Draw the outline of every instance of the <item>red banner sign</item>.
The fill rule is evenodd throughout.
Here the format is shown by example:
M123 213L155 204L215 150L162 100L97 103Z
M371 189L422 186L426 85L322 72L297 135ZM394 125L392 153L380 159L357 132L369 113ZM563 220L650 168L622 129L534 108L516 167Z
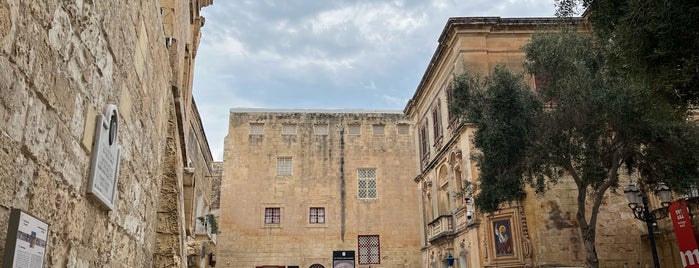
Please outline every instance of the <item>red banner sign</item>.
M681 260L682 258L683 267L695 268L699 268L699 252L692 227L690 218L687 211L686 201L681 200L674 202L670 205L669 209L678 243Z

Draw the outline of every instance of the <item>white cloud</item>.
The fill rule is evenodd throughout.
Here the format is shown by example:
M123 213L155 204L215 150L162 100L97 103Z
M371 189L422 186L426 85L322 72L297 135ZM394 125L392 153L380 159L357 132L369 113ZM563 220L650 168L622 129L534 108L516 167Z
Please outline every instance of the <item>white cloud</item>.
M220 160L222 155L223 139L227 132L228 110L232 107L289 108L331 108L402 109L415 90L437 45L437 40L448 18L455 16L499 16L503 17L552 16L554 7L552 0L474 0L466 2L457 0L306 1L245 0L241 1L219 1L201 11L207 22L202 31L202 39L196 60L194 92L214 157Z

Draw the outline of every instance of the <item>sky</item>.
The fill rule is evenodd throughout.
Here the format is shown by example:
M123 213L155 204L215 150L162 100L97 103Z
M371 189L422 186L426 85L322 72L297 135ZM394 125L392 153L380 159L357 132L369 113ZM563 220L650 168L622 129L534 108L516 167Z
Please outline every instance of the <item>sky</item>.
M439 37L449 17L489 16L508 17L554 17L554 0L395 0L391 1L369 0L343 1L337 0L216 0L213 5L204 8L200 14L206 18L195 62L194 81L194 96L214 159L220 162L223 158L223 140L227 133L230 108L309 109L347 109L402 110L415 91L437 46Z

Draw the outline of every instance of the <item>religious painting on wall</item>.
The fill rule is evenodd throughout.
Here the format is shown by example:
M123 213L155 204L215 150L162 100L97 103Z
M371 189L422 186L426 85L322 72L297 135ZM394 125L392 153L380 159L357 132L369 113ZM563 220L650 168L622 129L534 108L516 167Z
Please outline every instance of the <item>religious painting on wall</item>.
M485 262L487 266L525 267L532 264L528 237L521 237L524 232L523 228L524 220L521 216L519 208L509 207L500 210L497 214L492 216L486 226L487 230L486 236L488 245Z
M510 219L497 220L492 222L492 227L494 238L495 252L497 257L504 256L510 256L514 255L513 244L513 239L511 223Z

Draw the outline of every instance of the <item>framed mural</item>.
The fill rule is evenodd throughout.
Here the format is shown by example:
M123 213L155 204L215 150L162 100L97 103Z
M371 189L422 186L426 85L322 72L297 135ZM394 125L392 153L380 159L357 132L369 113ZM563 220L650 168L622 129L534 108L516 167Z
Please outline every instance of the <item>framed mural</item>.
M510 256L514 255L513 245L512 226L511 221L508 217L508 219L498 220L492 222L492 227L494 238L493 240L495 245L495 257L504 256Z
M529 249L523 244L522 231L522 219L518 210L512 207L503 209L498 213L489 218L487 228L486 238L488 247L486 255L487 255L486 267L506 265L525 265L525 255L528 255Z

